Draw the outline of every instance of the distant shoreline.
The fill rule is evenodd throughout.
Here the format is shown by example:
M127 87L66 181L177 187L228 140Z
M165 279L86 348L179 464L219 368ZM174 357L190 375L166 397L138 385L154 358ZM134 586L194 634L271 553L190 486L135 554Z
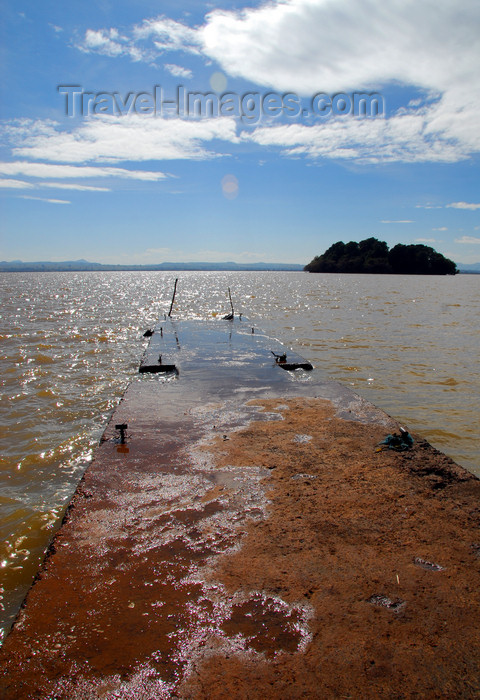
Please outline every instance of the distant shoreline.
M266 263L236 263L232 262L212 263L208 262L170 263L164 263L148 265L121 265L94 263L82 260L80 261L50 262L31 262L27 263L22 261L0 262L0 272L73 272L98 271L216 271L303 271L304 266L300 264Z

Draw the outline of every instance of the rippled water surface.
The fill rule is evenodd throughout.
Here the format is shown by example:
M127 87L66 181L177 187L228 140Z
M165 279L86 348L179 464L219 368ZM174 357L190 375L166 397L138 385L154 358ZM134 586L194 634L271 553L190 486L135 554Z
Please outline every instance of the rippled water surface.
M145 344L142 332L169 309L175 276L180 278L173 316L180 318L207 318L230 311L226 289L231 288L235 309L314 363L327 377L341 381L406 424L480 477L478 425L480 385L480 362L478 348L480 308L480 275L436 277L281 273L137 272L105 273L0 273L1 310L0 315L1 366L0 427L0 559L2 607L0 624L7 627L38 567L48 542L105 426L106 420L136 373Z

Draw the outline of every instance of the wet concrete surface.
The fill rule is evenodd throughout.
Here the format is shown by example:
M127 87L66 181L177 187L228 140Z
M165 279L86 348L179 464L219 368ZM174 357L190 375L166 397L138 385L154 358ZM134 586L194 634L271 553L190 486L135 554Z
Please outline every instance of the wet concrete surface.
M280 354L285 350L246 321L174 322L168 319L157 326L141 365L153 365L161 354L163 363L174 365L179 373L144 373L131 384L110 422L15 625L1 651L1 698L341 698L480 697L479 612L480 482L417 436L408 452L376 451L378 442L400 426L394 420L342 386L322 379L321 370L286 372L276 365L272 352ZM114 425L127 423L125 445ZM287 349L287 360L302 360Z

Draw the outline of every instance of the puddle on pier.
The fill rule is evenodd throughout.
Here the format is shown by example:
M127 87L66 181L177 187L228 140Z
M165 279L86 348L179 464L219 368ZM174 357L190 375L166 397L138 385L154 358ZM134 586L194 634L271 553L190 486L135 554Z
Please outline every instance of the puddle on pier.
M266 657L273 657L281 651L292 653L297 652L305 638L304 626L305 627L304 611L290 607L282 600L264 596L256 592L250 599L238 604L233 605L230 617L222 623L222 628L229 638L238 635L247 642L249 647L260 653L264 653Z

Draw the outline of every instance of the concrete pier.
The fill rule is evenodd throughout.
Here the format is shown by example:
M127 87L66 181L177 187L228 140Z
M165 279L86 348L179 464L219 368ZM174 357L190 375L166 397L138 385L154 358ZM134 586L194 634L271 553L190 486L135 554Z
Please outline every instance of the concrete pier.
M402 451L378 448L379 441L400 428L396 421L346 388L322 378L321 367L308 372L307 362L237 317L232 321L161 321L155 328L138 375L116 409L13 629L0 652L2 698L82 698L206 698L456 698L480 697L480 599L480 481L415 435L414 447Z

